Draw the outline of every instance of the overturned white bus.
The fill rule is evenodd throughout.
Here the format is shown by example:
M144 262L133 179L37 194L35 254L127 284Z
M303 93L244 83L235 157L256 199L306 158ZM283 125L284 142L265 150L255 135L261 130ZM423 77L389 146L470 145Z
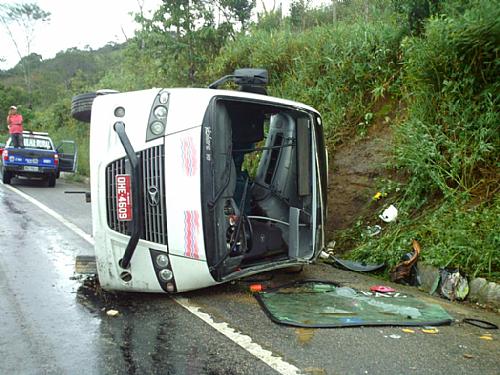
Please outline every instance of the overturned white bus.
M241 69L204 89L188 88L156 89L122 93L108 91L79 95L73 98L72 114L76 119L90 123L90 159L93 230L98 278L103 288L110 290L176 293L205 287L261 272L303 264L313 261L324 247L324 229L326 210L327 161L320 114L307 105L266 95L267 71L255 69ZM234 91L217 89L227 80L235 82L240 88Z

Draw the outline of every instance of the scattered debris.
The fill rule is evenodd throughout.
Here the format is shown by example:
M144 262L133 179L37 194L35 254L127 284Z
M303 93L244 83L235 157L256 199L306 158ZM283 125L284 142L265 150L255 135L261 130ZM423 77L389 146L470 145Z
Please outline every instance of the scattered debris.
M483 334L483 335L479 337L479 338L483 340L491 341L493 340L493 336L492 338L491 334Z
M299 343L304 344L310 343L310 342L314 336L315 329L305 328L296 328L295 330Z
M371 237L375 236L381 233L382 229L380 225L375 225L373 226L368 226L366 230L366 236L367 234L370 238Z
M384 293L395 292L396 290L390 287L386 286L379 285L375 285L375 286L370 287L370 290L374 292Z
M437 328L433 327L425 327L421 330L423 333L430 334L435 334L439 333L439 330Z
M402 337L399 335L393 334L388 337L395 339L399 339Z
M470 325L476 326L480 328L487 329L498 329L498 327L496 324L482 320L478 319L470 318L464 318L463 321L465 323L472 324Z
M463 355L464 358L471 359L475 357L471 354L465 353Z
M330 254L329 253L325 251L321 251L320 256L320 258L324 259L328 259L330 258Z
M413 253L408 253L404 256L402 261L398 263L390 275L392 281L398 283L415 286L419 286L420 282L418 274L418 270L416 266L419 254L421 250L420 245L417 240L414 239L412 242L413 249Z
M359 272L371 272L380 270L385 267L385 263L377 264L368 264L364 262L357 262L343 259L336 257L332 255L331 257L334 261L334 265L337 265L349 270Z
M396 207L394 205L390 205L389 207L385 209L379 217L381 219L385 222L389 223L390 222L395 221L398 215L398 211Z
M112 309L111 309L106 312L107 316L114 317L115 317L119 315L119 311Z
M402 332L409 333L414 333L416 332L412 329L408 328L404 328L403 327Z
M440 269L439 274L439 281L437 289L440 295L450 300L464 300L469 292L469 285L466 277L460 274L459 270L454 270Z
M261 284L251 284L249 288L252 293L261 292L264 288L265 287Z

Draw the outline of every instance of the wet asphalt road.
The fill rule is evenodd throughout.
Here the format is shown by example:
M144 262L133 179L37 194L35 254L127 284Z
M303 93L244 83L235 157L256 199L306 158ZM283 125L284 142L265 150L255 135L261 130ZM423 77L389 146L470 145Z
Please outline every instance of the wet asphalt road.
M39 208L0 184L0 211L2 215L0 232L0 374L147 374L270 374L278 373L165 295L131 294L114 295L99 291L92 282L73 279L74 256L79 253L89 253L93 250L88 243ZM299 329L275 325L264 314L248 290L248 283L241 282L188 293L182 295L218 322L227 322L230 327L251 337L253 341L308 374L500 374L500 337L496 331L487 331L461 323L439 328L439 334L405 333L396 327L329 329ZM86 186L58 180L57 188L46 188L43 182L14 181L13 186L53 209L86 232L91 233L90 205L86 204L83 196L65 195L64 190L85 190ZM263 275L270 286L296 279L311 277L337 281L364 290L378 281L363 275L337 270L327 265L308 266L302 274ZM415 289L397 288L441 304L458 320L473 317L500 323L499 315L429 297ZM119 317L111 318L104 313L112 307L120 311ZM479 338L486 332L491 333L493 340L487 341Z

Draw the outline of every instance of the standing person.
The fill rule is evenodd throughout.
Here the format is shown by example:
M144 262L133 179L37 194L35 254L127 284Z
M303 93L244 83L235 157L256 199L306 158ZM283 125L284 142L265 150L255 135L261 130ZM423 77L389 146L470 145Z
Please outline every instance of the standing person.
M23 128L22 121L23 123L23 118L21 114L17 113L17 106L10 106L7 118L7 124L12 141L13 147L23 147Z

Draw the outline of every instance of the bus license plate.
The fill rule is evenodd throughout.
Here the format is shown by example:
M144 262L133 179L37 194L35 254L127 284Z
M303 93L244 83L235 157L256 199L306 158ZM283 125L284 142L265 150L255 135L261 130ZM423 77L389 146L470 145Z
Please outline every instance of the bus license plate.
M23 169L25 171L34 172L38 172L39 170L39 168L34 166L24 166Z
M117 217L119 221L132 221L132 207L131 184L130 174L118 174L115 178L116 186L117 208Z

